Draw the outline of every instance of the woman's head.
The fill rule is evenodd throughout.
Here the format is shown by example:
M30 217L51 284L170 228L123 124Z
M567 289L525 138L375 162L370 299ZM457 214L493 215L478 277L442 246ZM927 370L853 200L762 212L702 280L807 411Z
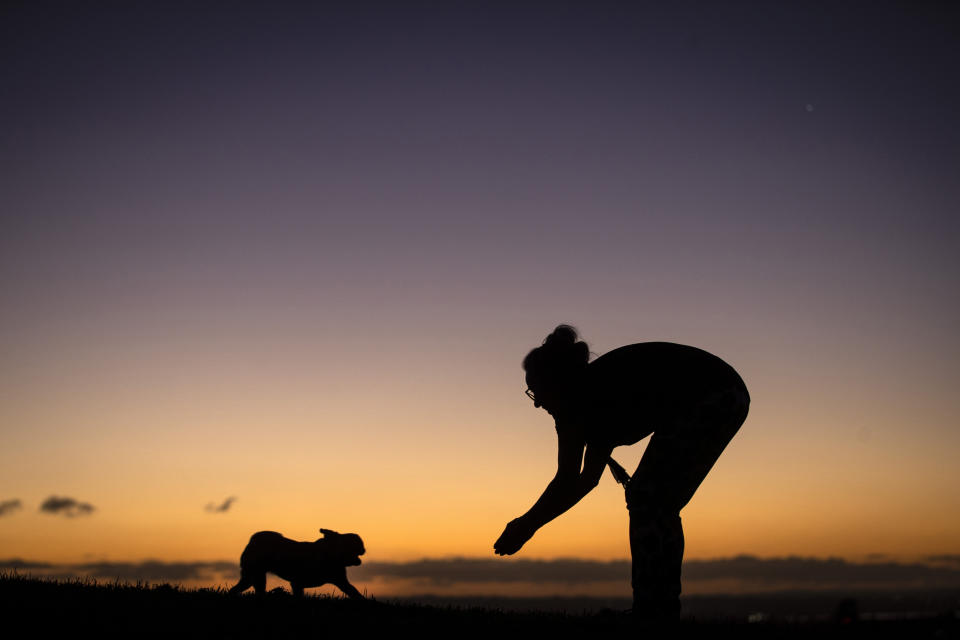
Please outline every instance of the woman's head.
M546 338L541 346L530 351L523 361L527 384L537 407L542 406L552 413L564 397L578 384L589 360L589 346L584 342L578 340L577 330L569 325L559 325Z

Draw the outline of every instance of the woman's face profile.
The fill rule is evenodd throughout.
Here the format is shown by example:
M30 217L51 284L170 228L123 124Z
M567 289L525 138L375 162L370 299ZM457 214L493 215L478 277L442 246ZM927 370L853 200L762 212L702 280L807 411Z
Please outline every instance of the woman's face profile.
M527 389L527 396L533 400L535 408L543 408L552 416L557 404L556 398L549 384L545 384L544 381L533 376L528 373L526 377Z
M529 373L526 374L525 379L527 386L525 393L534 403L535 408L541 408L542 393L543 393L541 386L537 384L536 378Z

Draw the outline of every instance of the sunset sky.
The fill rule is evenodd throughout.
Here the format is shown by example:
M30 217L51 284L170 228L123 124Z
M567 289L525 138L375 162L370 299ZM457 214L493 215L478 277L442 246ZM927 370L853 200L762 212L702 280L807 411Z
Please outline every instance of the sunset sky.
M309 540L323 527L362 534L370 561L398 562L455 556L489 558L503 525L529 508L556 469L552 419L526 397L521 361L559 322L576 325L597 355L632 342L669 341L699 346L737 368L752 394L751 415L683 514L688 558L805 556L863 561L877 553L903 562L960 552L960 393L960 65L957 12L935 3L870 3L831 12L798 4L662 3L346 3L285 10L140 3L100 10L87 3L14 2L0 15L0 505L0 557L49 562L235 560L252 532L267 529ZM629 558L623 493L608 474L581 504L540 531L516 558L615 560ZM71 498L93 511L40 511L50 496ZM632 472L643 443L613 453Z

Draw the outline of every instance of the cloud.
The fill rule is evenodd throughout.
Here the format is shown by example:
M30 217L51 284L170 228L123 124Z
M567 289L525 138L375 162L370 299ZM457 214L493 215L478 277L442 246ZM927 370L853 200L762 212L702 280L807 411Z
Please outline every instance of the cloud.
M944 560L954 556L937 556L941 564L881 562L855 563L836 558L819 559L798 557L763 558L744 555L731 558L685 561L683 568L684 584L720 585L737 590L752 588L761 591L780 589L884 588L903 587L932 588L960 586L960 565L942 566ZM448 559L427 559L406 563L369 562L351 571L360 580L412 580L428 586L449 586L461 583L483 584L512 582L570 584L629 581L630 560L604 562L578 559L538 560L505 560L472 558L452 558Z
M49 579L68 580L80 578L90 578L106 580L119 580L127 582L199 582L214 583L229 580L236 580L239 576L239 566L237 562L220 561L206 562L167 562L152 560L146 560L139 562L110 562L104 561L79 564L57 564L29 561L18 558L0 559L0 570L10 570L28 572L32 575Z
M414 579L437 585L447 585L460 582L481 583L530 582L574 583L630 579L630 562L626 560L603 562L573 558L552 560L503 560L476 558L450 558L446 559L425 559L406 563L373 562L367 563L354 570L359 580L365 577L388 579Z
M72 569L88 577L127 581L178 582L196 580L212 580L219 576L230 577L239 577L239 570L237 562L167 562L152 560L137 563L119 562L102 562L77 565Z
M232 496L225 499L224 502L219 505L215 505L214 503L208 503L205 508L206 511L212 513L222 513L228 511L232 505L238 498Z
M64 497L50 496L41 506L39 511L52 514L62 514L68 517L75 517L81 515L88 515L95 511L95 507L88 503L81 502L69 497Z
M746 555L726 559L691 561L684 564L684 578L691 580L711 580L734 579L760 584L790 583L794 586L816 588L827 586L866 586L883 587L897 585L913 585L919 587L952 586L960 585L960 570L922 563L872 562L864 563L853 563L837 558L820 559L799 557L771 558L763 559Z
M39 569L48 569L55 568L55 565L50 564L50 563L26 561L19 558L9 558L11 559L0 560L0 569L24 570Z
M935 565L947 565L960 568L960 554L943 554L939 555L931 555L924 558L925 562Z
M18 509L22 508L22 502L18 499L13 499L11 500L7 500L0 502L0 517L7 515Z

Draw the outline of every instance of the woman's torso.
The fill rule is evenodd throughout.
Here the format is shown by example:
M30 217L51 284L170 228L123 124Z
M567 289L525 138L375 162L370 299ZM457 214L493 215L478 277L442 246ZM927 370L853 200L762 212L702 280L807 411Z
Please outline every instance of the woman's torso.
M735 370L721 359L703 350L684 345L664 342L648 342L624 346L604 354L588 365L586 383L574 419L582 425L586 442L596 441L615 446L633 444L656 430L669 427L686 414L718 393L733 389L749 400L745 385Z

